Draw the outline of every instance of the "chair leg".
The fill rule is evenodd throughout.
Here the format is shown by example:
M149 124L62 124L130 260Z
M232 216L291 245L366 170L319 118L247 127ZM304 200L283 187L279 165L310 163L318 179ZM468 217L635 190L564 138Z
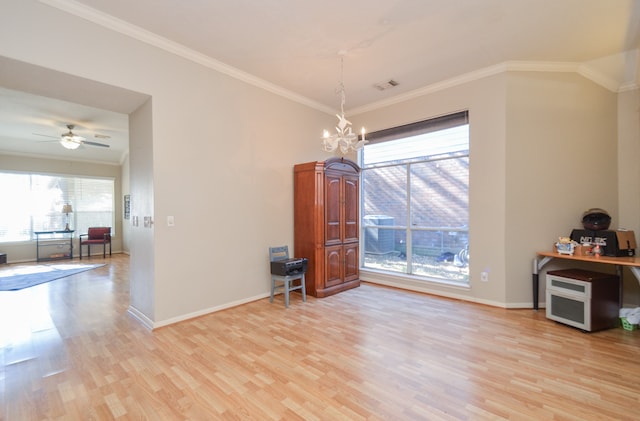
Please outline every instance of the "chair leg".
M301 290L302 292L302 296L303 302L306 302L306 287L305 274L303 273L301 280L302 286L301 284L302 288Z
M289 308L289 294L290 282L291 281L288 280L284 281L285 301L285 307Z
M106 243L103 243L103 259L106 258Z
M271 283L271 287L270 302L273 303L274 298L275 282L276 282L274 278L272 276Z

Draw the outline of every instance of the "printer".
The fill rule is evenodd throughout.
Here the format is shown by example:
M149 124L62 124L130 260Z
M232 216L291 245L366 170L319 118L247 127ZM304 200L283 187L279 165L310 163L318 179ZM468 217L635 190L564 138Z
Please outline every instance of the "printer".
M307 272L308 258L289 258L271 262L271 272L273 275L288 276L300 274Z

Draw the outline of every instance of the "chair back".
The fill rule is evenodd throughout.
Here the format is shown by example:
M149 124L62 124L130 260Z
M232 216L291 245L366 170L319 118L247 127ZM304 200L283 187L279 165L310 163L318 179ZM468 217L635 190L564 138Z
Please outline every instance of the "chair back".
M87 232L87 236L88 240L110 240L110 234L111 228L109 227L90 227Z
M278 246L276 247L270 247L269 250L270 257L270 261L275 261L284 260L289 258L288 246Z

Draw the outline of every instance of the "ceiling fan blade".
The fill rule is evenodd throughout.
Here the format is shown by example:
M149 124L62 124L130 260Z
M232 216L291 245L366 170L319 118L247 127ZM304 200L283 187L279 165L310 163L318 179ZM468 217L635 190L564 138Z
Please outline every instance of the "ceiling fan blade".
M109 148L111 146L106 144L94 142L88 141L82 141L83 144L94 146L103 147Z
M57 136L54 136L42 134L36 133L31 133L34 135L45 137L54 138L54 139L58 139L61 137Z

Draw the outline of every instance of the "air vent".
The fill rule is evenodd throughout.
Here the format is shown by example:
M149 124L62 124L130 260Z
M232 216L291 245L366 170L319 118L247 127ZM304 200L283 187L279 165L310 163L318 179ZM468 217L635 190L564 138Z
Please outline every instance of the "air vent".
M398 86L399 84L398 82L392 79L389 80L384 82L383 82L375 84L374 87L379 90L382 91Z

